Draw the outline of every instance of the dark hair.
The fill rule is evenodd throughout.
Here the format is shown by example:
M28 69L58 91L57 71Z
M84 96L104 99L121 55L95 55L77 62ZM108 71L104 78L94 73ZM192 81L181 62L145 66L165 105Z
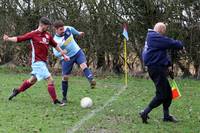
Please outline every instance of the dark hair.
M61 20L56 20L53 24L53 26L57 29L64 26L64 22Z
M41 17L39 21L41 23L45 25L51 25L51 22L49 18L45 17Z

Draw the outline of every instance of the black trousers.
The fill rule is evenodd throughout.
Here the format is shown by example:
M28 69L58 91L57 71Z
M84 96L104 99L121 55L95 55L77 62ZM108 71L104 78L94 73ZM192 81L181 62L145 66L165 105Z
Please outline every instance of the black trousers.
M168 111L169 108L171 104L172 100L172 94L170 85L168 79L167 80L168 74L168 68L166 67L159 67L151 66L149 67L148 68L148 72L150 77L154 83L154 84L156 88L156 94L155 96L149 104L149 107L152 109L157 107L162 104L163 105L163 109L164 111Z

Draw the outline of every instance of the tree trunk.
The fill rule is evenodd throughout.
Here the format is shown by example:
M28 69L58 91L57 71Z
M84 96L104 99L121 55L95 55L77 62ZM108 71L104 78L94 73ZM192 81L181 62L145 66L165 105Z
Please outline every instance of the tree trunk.
M104 64L106 63L105 60L105 52L101 51L97 51L97 69L101 68L105 68L106 65Z
M187 77L192 76L192 75L189 70L189 68L185 67L183 64L178 61L177 63L180 68L181 69L183 73L182 77L184 78Z

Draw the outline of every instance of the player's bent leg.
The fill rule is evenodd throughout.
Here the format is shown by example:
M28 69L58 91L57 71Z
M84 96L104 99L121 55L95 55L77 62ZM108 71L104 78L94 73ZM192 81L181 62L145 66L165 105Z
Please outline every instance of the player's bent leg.
M12 93L8 99L11 100L12 100L12 98L17 96L19 93L23 92L29 88L34 84L37 82L37 78L34 76L33 76L29 79L24 81L20 87L18 89L14 88L12 92Z
M67 99L68 85L68 81L69 75L63 75L62 78L62 93L63 97L62 101L63 103L67 103Z
M85 76L88 80L90 83L90 85L92 89L95 88L96 84L96 80L95 82L92 71L88 68L86 63L85 62L81 64L80 65L80 66Z
M57 99L57 97L55 89L54 82L52 76L50 76L46 79L48 83L48 91L51 98L54 104L59 104L57 105L63 106L64 104Z

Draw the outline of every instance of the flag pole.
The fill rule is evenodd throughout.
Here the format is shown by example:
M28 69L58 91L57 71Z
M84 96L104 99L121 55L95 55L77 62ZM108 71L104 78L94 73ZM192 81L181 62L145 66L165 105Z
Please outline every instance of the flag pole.
M125 78L124 76L125 80L124 79L125 82L125 86L127 89L128 85L128 75L127 60L127 40L129 40L127 28L127 24L125 22L123 25L123 33L122 33L124 37L124 67L125 75L124 73Z
M124 38L124 63L125 77L125 85L127 88L128 84L128 76L127 71L128 73L127 66L127 51L126 38Z

